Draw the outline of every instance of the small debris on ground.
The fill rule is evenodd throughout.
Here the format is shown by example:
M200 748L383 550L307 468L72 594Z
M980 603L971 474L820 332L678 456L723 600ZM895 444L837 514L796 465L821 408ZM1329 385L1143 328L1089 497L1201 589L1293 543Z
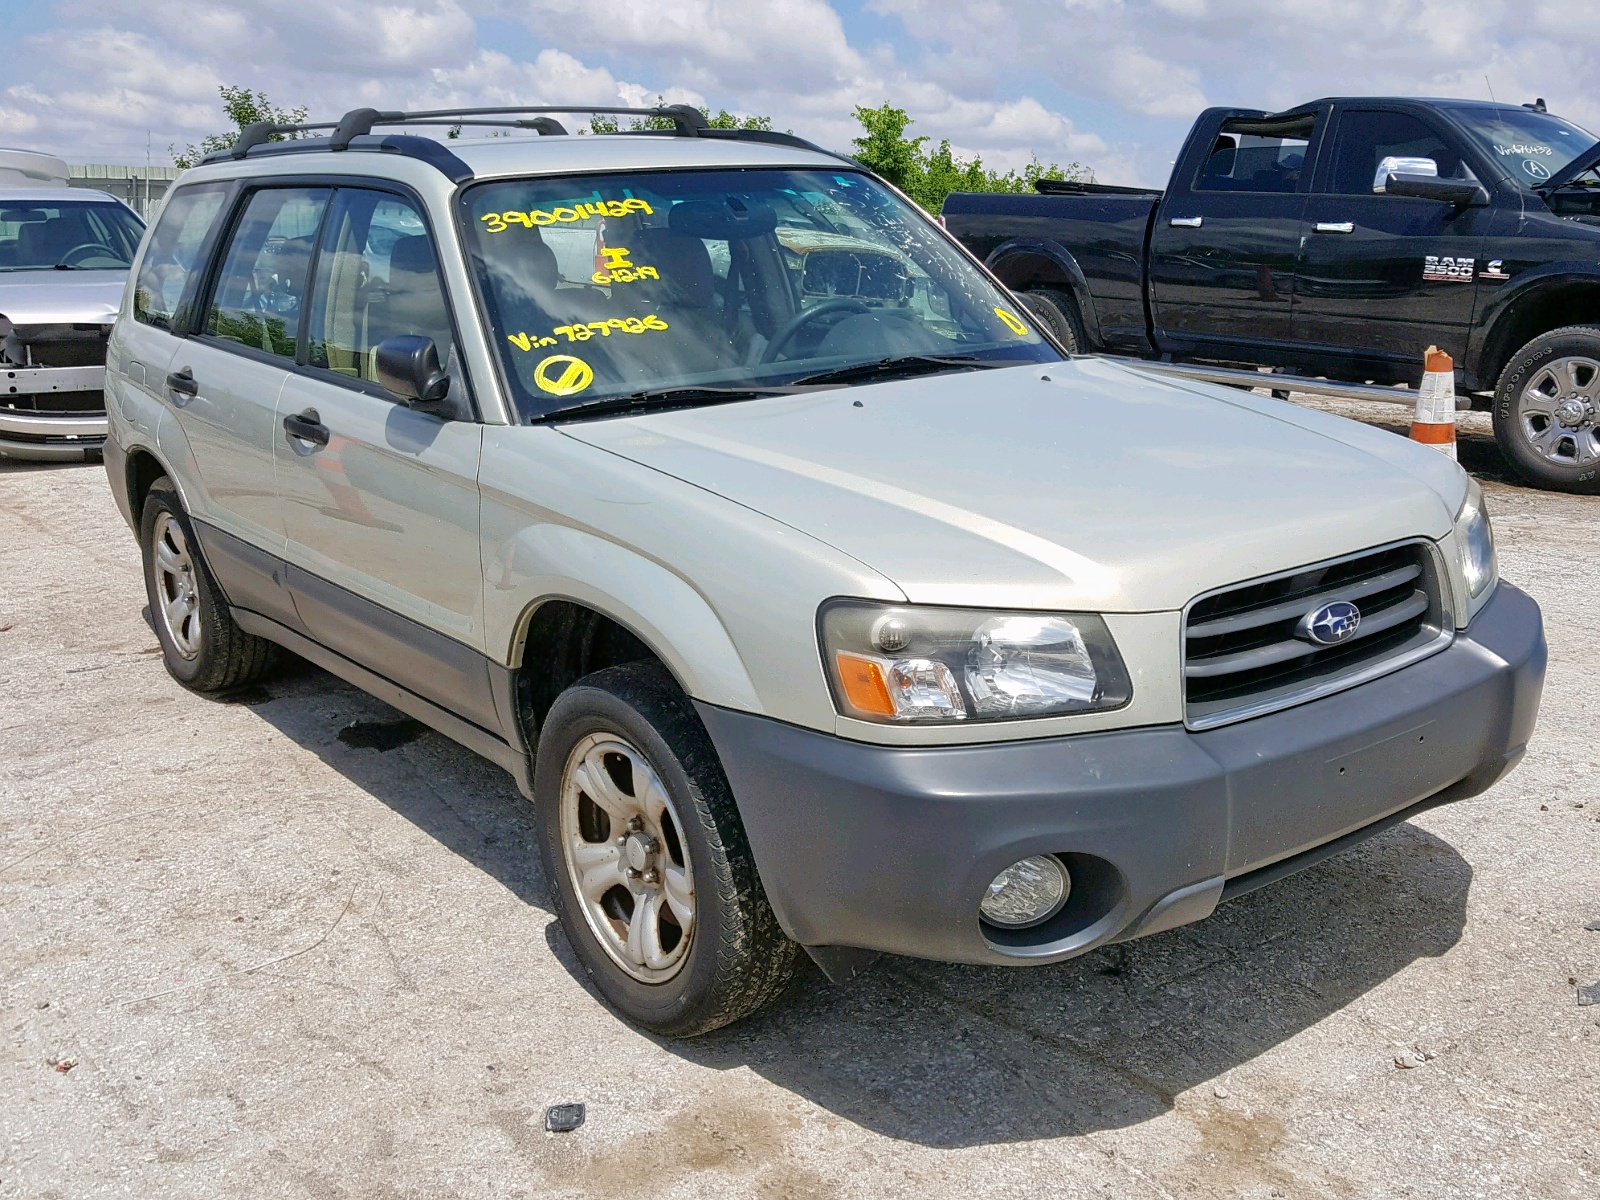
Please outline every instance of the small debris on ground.
M1421 1066L1426 1060L1423 1054L1415 1050L1407 1050L1394 1056L1394 1065L1400 1069L1412 1069Z
M1591 931L1600 932L1600 919L1596 919L1588 922L1584 925L1584 930Z
M1578 987L1577 992L1577 1001L1580 1006L1587 1006L1600 1004L1600 982Z
M547 1107L544 1124L546 1131L562 1133L574 1131L584 1123L586 1115L585 1105L581 1103L559 1104Z
M1219 1099L1228 1099L1231 1093L1227 1087L1220 1084L1214 1087L1214 1096Z
M45 1059L45 1064L58 1072L63 1073L69 1072L77 1065L79 1060L75 1057L55 1056L50 1056Z
M47 1009L50 1005L50 1001L46 1000L41 1000L35 1003L35 1009Z

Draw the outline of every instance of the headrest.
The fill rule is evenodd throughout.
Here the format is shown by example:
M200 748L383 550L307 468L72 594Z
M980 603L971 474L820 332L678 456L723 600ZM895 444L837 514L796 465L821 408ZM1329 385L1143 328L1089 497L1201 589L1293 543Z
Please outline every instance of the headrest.
M413 235L398 239L392 246L390 258L390 272L407 271L415 273L432 273L435 269L435 258L430 239L425 235Z
M728 196L721 199L681 201L669 210L667 228L675 234L715 240L732 240L761 236L772 232L776 226L776 213L769 205L758 202L748 202L737 196Z
M713 306L715 298L715 279L709 253L699 237L679 236L676 230L650 227L638 231L632 238L634 245L629 247L634 262L655 267L660 277L660 286L633 284L633 288L650 287L652 298L660 297L663 302L689 307L708 308Z

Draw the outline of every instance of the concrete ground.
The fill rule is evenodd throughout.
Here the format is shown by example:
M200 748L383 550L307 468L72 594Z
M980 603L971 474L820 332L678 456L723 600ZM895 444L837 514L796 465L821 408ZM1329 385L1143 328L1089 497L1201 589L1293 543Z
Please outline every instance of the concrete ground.
M167 677L146 624L136 551L97 467L0 467L0 1196L44 1197L848 1197L1600 1197L1600 1007L1580 1007L1576 987L1599 979L1600 823L1600 640L1595 636L1597 499L1541 494L1508 482L1480 418L1468 418L1462 458L1487 479L1504 572L1543 604L1552 654L1543 717L1524 766L1485 797L1434 812L1186 928L1057 966L1009 972L890 959L842 990L806 972L784 1002L751 1021L694 1042L666 1044L624 1026L589 993L546 907L527 806L499 770L319 671L304 666L222 703L187 693ZM570 1135L542 1131L546 1105L585 1102L588 1122ZM1403 411L1350 410L1398 423Z

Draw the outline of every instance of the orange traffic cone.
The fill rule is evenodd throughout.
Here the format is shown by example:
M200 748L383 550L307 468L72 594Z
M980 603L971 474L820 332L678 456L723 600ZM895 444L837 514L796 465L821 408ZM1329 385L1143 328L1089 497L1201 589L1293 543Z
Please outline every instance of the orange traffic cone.
M1456 435L1456 404L1452 357L1431 345L1426 352L1424 376L1418 390L1414 417L1410 434L1411 440L1430 446L1449 456L1453 460L1457 458Z

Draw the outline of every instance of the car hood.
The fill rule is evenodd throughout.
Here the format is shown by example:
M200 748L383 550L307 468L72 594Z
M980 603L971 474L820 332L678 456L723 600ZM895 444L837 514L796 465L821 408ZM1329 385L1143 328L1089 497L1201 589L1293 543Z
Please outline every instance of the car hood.
M959 373L713 407L564 425L567 435L660 470L797 528L865 563L897 583L911 602L1119 612L1173 610L1208 589L1410 537L1447 535L1465 492L1465 476L1444 456L1378 429L1238 390L1159 379L1107 360L1087 358L1060 364Z
M86 323L110 324L119 310L128 274L126 270L48 271L0 272L0 315L16 326Z

